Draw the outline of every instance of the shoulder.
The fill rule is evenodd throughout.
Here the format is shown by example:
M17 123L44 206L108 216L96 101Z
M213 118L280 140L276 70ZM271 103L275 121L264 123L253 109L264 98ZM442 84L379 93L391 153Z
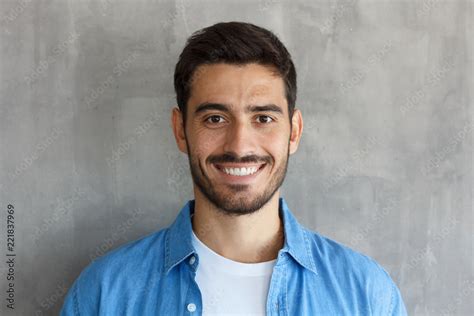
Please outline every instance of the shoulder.
M92 314L97 313L97 308L102 305L107 306L106 302L100 303L103 300L113 297L120 297L130 292L136 291L140 281L146 281L147 278L152 278L158 280L162 273L164 253L164 243L168 229L169 228L165 228L124 244L100 257L88 264L82 271L69 290L62 309L61 315L75 315Z
M309 250L313 257L318 274L322 275L328 282L346 287L351 287L354 293L359 301L365 301L375 309L381 309L380 312L387 315L406 315L405 307L401 297L400 291L388 272L374 259L341 243L320 234L307 229L304 229L309 241Z
M314 258L315 262L320 262L319 268L327 269L326 265L329 266L333 269L344 269L344 271L349 272L354 276L364 278L371 278L386 279L390 277L384 268L376 261L372 258L366 255L328 237L307 229L304 229L308 237L310 248L309 250Z
M110 277L116 279L117 277L126 276L130 269L136 272L141 267L153 265L159 267L162 263L162 256L164 252L164 241L166 233L168 229L164 228L126 243L98 258L91 262L81 273L81 277L85 278L90 277L106 279Z

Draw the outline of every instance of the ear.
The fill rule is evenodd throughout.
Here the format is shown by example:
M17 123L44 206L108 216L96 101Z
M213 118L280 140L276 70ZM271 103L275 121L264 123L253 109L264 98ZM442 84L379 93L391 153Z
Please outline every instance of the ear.
M187 154L188 153L187 148L187 142L185 132L185 127L183 123L183 119L182 114L178 107L174 107L172 111L171 121L172 125L173 131L177 145L180 151Z
M296 152L302 135L303 127L303 121L302 114L300 110L295 108L293 113L292 122L292 128L290 132L290 138L289 149L290 155Z

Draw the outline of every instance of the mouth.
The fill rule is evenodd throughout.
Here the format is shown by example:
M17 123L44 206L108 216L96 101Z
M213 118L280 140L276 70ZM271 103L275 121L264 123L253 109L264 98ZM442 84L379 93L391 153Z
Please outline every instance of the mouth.
M212 164L217 171L221 178L226 182L240 183L253 181L262 171L268 163L252 164L247 163L241 164L224 163L226 164Z

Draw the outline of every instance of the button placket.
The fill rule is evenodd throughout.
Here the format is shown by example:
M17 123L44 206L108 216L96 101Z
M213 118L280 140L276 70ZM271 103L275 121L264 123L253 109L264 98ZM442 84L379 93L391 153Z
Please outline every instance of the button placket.
M196 272L195 266L198 259L195 255L191 255L188 260L187 263L188 263L190 268L191 278L192 281L190 285L190 291L188 291L187 300L186 310L191 314L196 315L200 314L197 310L201 303L195 300L199 299L195 296L197 295L196 291L198 291L197 286L194 279L193 280L193 276L195 276Z

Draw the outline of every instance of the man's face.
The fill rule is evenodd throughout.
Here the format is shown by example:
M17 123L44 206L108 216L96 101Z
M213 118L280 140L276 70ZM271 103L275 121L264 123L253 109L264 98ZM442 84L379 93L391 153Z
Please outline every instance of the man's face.
M188 154L191 172L194 183L203 195L219 209L230 215L250 214L258 210L269 201L282 184L286 174L289 155L295 152L301 132L291 133L287 102L282 78L273 74L269 68L254 63L241 66L220 63L200 66L194 74L191 89L191 95L188 102L186 125L183 131L185 142L178 142L180 149ZM296 130L303 125L296 122Z

